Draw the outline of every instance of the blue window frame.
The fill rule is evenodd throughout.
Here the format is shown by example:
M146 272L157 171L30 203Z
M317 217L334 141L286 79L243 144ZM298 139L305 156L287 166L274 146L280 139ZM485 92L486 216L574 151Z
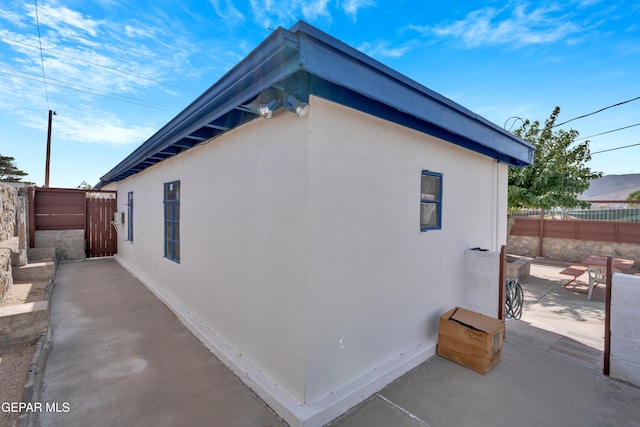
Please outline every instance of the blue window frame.
M421 176L420 220L420 225L421 231L435 230L442 228L442 174L429 171L423 170Z
M133 198L133 192L128 192L127 199L127 241L133 242L133 203L134 205Z
M165 257L178 263L180 262L180 181L175 181L164 184L164 223Z

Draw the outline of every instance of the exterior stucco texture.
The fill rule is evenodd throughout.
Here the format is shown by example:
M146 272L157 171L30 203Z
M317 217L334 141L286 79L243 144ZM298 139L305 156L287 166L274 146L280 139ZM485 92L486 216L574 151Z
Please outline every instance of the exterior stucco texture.
M125 212L128 191L134 194L134 242L128 243L120 236L118 260L160 296L219 355L291 424L321 425L434 354L438 315L462 302L465 249L478 246L496 251L506 240L506 165L477 153L313 96L309 116L299 120L291 112L248 123L221 137L158 164L117 183L119 211ZM181 181L180 220L181 263L163 257L163 183ZM420 177L423 169L443 173L442 229L422 232L419 225Z

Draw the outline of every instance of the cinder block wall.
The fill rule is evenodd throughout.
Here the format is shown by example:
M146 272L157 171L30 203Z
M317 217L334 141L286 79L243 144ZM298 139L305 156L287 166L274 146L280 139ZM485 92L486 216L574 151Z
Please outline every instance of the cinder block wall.
M610 376L640 386L640 328L640 312L638 308L640 304L640 276L626 274L614 273L612 282L611 313Z
M464 259L463 307L494 318L498 316L499 284L500 253L495 251L483 251L465 250Z

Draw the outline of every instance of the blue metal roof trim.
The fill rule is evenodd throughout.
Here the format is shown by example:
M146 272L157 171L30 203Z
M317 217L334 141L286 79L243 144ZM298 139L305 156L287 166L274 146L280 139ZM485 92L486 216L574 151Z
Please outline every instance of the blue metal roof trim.
M168 158L258 117L240 107L270 87L281 87L306 101L310 93L437 137L516 166L527 165L533 163L533 147L510 133L463 107L382 64L370 57L300 20L289 31L278 28L243 60L102 178L96 188L126 178Z
M446 140L466 147L500 159L514 166L523 166L533 163L533 148L530 144L447 98L433 91L340 41L301 21L294 26L290 31L300 32L303 66L306 71L315 76L382 104L441 128L447 132L438 132L439 136ZM380 108L361 103L351 107L364 111L368 109L376 110ZM387 113L383 118L396 122L393 115ZM444 134L457 135L454 141L443 136ZM331 93L325 91L321 96L331 98ZM410 126L417 130L430 126ZM348 103L348 99L341 99L341 103Z

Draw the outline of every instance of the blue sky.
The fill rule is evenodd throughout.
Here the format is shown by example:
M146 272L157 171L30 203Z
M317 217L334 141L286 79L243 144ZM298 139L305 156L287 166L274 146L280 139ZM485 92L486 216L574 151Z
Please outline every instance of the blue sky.
M640 96L640 3L633 1L614 2L595 0L520 2L513 1L351 0L208 0L187 1L161 0L40 0L34 1L3 0L0 9L0 154L14 157L19 168L29 173L28 179L42 186L44 178L48 109L54 110L50 186L75 188L84 180L91 185L184 108L269 35L272 27L290 28L300 18L495 123L510 128L515 116L544 121L556 106L561 106L561 122ZM640 143L640 117L640 99L567 124L585 137L629 126L629 128L590 138L592 153ZM629 148L594 154L589 166L606 174L640 173L640 144Z

